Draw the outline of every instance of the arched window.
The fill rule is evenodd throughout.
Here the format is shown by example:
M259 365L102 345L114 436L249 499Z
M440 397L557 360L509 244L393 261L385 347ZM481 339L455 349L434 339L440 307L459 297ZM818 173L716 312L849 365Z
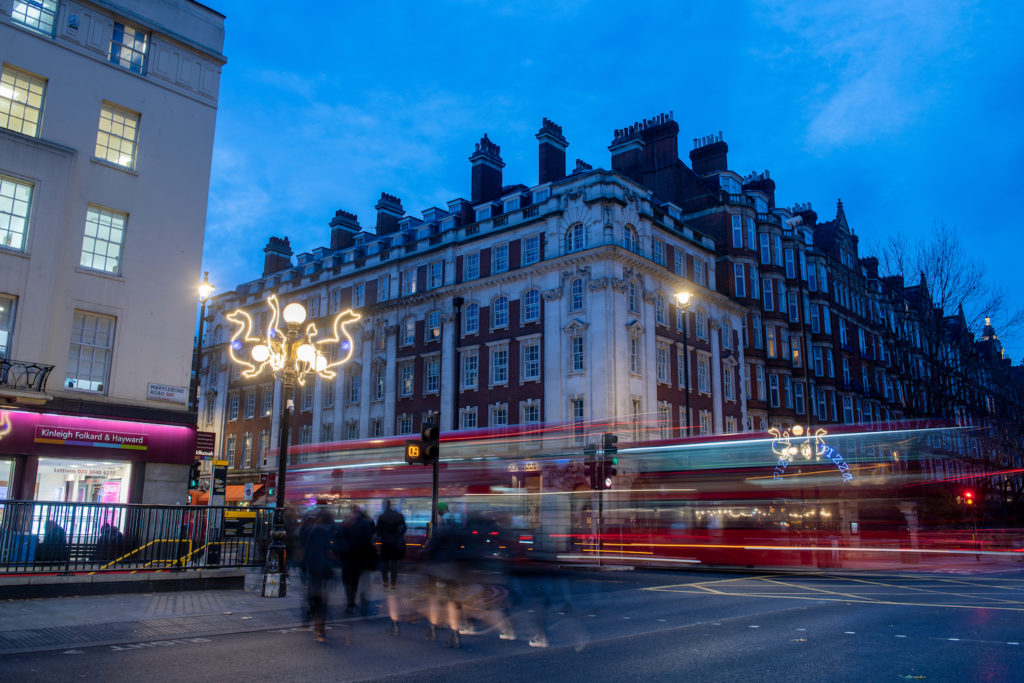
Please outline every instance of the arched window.
M475 303L468 303L464 311L463 324L463 334L476 334L479 330L479 305Z
M584 295L583 278L576 278L572 280L570 287L570 311L579 311L583 309L584 301Z
M637 234L634 228L627 225L624 229L624 238L623 245L626 250L633 252L637 252L638 248L638 239Z
M572 252L579 251L585 248L585 230L582 224L577 223L569 227L565 234L565 246L566 252Z
M493 300L491 310L491 325L492 329L504 327L508 327L508 298L505 296L498 296Z
M523 296L523 308L522 317L524 322L530 322L538 320L540 315L540 292L536 289L529 289Z
M427 323L425 327L425 341L429 342L440 340L441 328L440 311L434 310L429 313L427 317Z

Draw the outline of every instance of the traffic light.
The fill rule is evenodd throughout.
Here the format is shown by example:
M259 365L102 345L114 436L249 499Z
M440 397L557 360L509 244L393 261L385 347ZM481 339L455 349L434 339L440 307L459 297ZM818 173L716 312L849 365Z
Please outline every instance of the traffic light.
M436 418L432 421L423 421L420 440L406 440L405 445L405 458L407 463L428 465L437 462L439 458L439 430L436 426Z
M618 438L616 434L608 432L603 434L603 451L606 456L617 454L617 446Z
M974 495L973 491L968 490L964 492L964 501L966 505L974 505Z
M602 476L601 481L605 489L610 489L617 473L617 469L615 466L617 463L617 457L606 455L605 456L602 462Z
M195 461L190 466L189 473L188 490L199 489L200 465L199 461Z
M439 460L439 429L434 421L424 423L421 430L422 454L422 460L424 464L431 464Z

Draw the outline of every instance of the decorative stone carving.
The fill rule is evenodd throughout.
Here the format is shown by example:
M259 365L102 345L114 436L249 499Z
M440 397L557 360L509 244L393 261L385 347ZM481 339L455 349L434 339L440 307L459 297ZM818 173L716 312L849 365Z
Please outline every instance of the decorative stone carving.
M553 301L561 298L563 293L561 288L552 288L554 289L544 290L542 293L543 298L547 301Z
M588 286L591 291L598 291L608 287L610 282L609 278L596 278L598 279L591 280L588 284Z
M626 279L609 278L611 286L614 291L621 292L626 292L628 284Z

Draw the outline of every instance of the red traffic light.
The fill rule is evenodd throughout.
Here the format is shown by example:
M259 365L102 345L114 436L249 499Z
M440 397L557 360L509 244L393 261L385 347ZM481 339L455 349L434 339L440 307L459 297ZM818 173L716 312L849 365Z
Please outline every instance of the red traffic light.
M967 505L974 505L974 496L973 491L965 491L964 494L965 501Z

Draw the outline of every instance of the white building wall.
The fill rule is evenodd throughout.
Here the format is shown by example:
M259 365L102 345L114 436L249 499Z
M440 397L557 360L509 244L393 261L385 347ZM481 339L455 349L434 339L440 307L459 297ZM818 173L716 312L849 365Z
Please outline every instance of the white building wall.
M152 31L148 70L141 77L106 61L114 17L112 4L62 2L55 39L38 35L10 24L11 0L0 0L0 61L48 79L37 140L0 129L0 173L35 184L25 253L0 250L0 292L19 298L11 358L55 365L47 388L50 395L185 411L186 405L147 401L147 383L189 386L196 305L195 283L199 280L220 70L222 65L223 17L194 3L125 1L120 4L133 13L131 22ZM116 317L112 360L104 393L78 392L63 388L74 311L79 310ZM79 268L87 205L95 204L128 214L120 275L113 276ZM127 171L93 158L102 102L108 102L141 113L135 170ZM68 28L71 15L78 16L78 31Z

